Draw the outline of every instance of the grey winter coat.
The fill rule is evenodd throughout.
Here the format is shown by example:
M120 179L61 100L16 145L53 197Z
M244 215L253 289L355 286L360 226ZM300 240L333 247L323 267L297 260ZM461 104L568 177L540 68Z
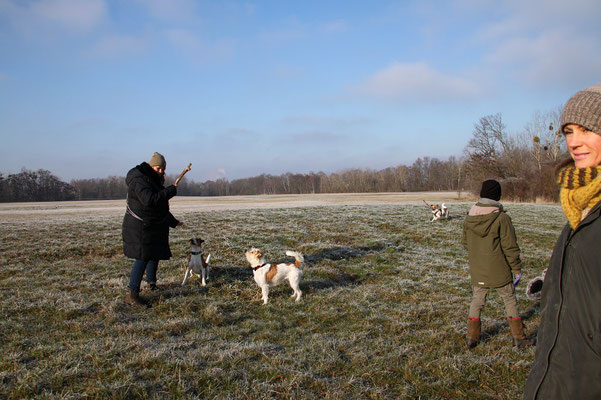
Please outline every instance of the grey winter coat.
M129 171L126 177L126 183L128 187L127 201L128 209L124 217L122 226L123 248L125 256L136 259L147 260L168 260L171 256L169 244L169 228L177 226L178 222L169 211L169 199L176 195L177 189L172 185L165 188L163 184L163 179L148 163L144 162Z
M513 280L512 272L521 272L520 249L518 245L514 228L510 217L504 212L501 204L488 199L482 199L474 205L465 219L463 227L463 245L468 251L468 255L472 285L485 288L496 288L505 286Z
M544 280L541 304L541 322L539 327L535 357L525 388L524 399L601 399L601 203L597 203L576 229L572 230L569 224L565 226L557 242Z

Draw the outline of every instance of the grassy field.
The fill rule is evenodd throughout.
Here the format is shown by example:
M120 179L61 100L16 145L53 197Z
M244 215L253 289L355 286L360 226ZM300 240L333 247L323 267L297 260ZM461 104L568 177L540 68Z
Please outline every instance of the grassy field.
M187 228L171 231L172 259L159 264L159 293L141 291L154 304L150 310L139 310L123 303L132 262L123 256L120 229L122 216L87 213L60 216L0 219L0 398L76 399L81 398L320 399L383 399L412 398L435 399L519 399L535 350L512 348L501 297L491 294L483 315L483 342L472 351L465 347L466 319L471 292L465 252L460 243L462 217L431 223L428 210L423 204L401 203L198 211L191 207L174 213L187 223ZM515 224L525 269L518 296L528 334L534 334L539 321L538 303L525 298L525 284L544 269L565 219L558 205L509 204L505 205ZM285 261L285 250L296 250L305 254L307 265L301 288L305 293L300 304L290 300L291 288L282 285L271 292L269 305L263 306L243 251L251 246L263 249L269 261ZM183 288L184 261L189 250L188 239L198 235L206 239L205 249L212 254L212 277L204 288L195 277ZM468 212L469 202L451 203L450 212L457 217Z

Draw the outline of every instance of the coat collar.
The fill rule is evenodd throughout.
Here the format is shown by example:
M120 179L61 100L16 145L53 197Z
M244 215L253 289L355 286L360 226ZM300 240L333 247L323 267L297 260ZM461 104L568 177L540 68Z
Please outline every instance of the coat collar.
M154 182L162 186L163 186L164 182L164 177L160 175L146 162L143 162L136 167L145 177L146 177L153 182Z
M601 201L594 206L593 206L584 219L580 222L576 228L572 230L570 237L583 227L589 224L601 216Z

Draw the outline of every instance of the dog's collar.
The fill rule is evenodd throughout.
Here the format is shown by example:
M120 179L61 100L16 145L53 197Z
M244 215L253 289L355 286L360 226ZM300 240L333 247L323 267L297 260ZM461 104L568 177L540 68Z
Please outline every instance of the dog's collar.
M261 268L265 266L266 265L268 264L266 263L264 264L262 264L258 266L254 267L253 268L254 271L256 271Z
M199 255L203 253L201 251L197 252L193 252L192 250L191 254L194 255Z

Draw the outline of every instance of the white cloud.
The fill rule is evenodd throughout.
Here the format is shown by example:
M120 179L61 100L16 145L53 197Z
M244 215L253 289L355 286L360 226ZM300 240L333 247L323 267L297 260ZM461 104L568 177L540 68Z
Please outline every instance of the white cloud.
M31 4L30 8L31 14L40 19L57 25L64 28L87 31L97 27L105 19L107 12L107 7L103 0L41 0Z
M379 99L398 101L413 101L418 100L436 102L472 98L478 94L479 88L475 83L463 78L444 74L435 70L426 63L421 62L410 64L395 63L379 71L367 79L353 90L354 94Z
M101 38L87 53L90 56L96 58L109 58L134 55L143 52L148 45L144 39L138 37L127 35L120 35L112 34Z
M193 0L136 0L138 4L140 4L147 9L148 13L153 17L160 20L169 21L177 21L188 20L196 16L197 12L197 3Z
M233 43L227 39L223 39L212 42L207 41L203 39L196 33L190 30L184 29L170 29L164 33L170 43L178 50L194 60L198 62L213 61L219 61L231 58L233 54Z
M14 0L0 0L0 15L14 15L17 11L18 7L17 6L13 1Z
M329 33L339 33L346 32L348 29L347 23L345 21L341 20L336 20L338 21L333 21L326 24L322 28L324 32Z
M598 17L601 11L601 3L597 1L583 0L572 0L568 2L561 0L535 0L527 1L514 0L490 5L486 7L500 7L506 17L486 26L484 30L478 36L483 42L492 39L504 39L513 35L524 35L529 32L543 32L559 29L563 31L582 31L584 26L598 26ZM569 21L568 16L577 17L577 23ZM480 12L486 12L485 8Z
M290 44L310 38L317 34L321 35L325 34L329 35L346 32L349 28L345 20L336 20L324 23L310 24L293 17L281 21L281 26L260 32L258 38L264 43L271 46L281 46Z
M598 23L598 17L601 13L601 3L587 0L576 0L568 2L560 0L509 1L503 4L505 17L487 25L475 35L480 43L488 50L483 59L484 63L483 68L489 71L497 81L508 77L526 86L538 88L555 87L572 87L598 81L601 68L601 27ZM570 16L578 16L572 23Z
M294 80L299 78L306 74L306 70L301 65L297 64L279 64L271 66L269 71L267 71L272 77L284 80Z
M550 31L533 38L521 37L508 38L486 57L487 63L506 69L510 66L516 79L533 86L555 85L562 82L568 84L572 82L598 80L598 73L601 68L601 54L598 50L601 46L599 39L586 37L574 38L557 31Z
M50 33L65 32L76 33L93 31L106 21L108 11L104 0L38 0L30 2L21 2L14 0L0 0L0 17L6 17L8 24L18 32L22 34L46 38Z
M245 15L251 16L256 14L257 9L257 5L256 3L246 2L241 3L239 2L228 2L226 5L227 9L234 12L239 13L241 12Z
M194 53L200 50L203 44L197 34L189 30L183 29L171 29L165 32L167 39L177 48L182 51Z
M326 143L330 144L343 141L348 140L348 138L342 135L336 133L321 131L313 131L311 132L307 132L299 133L291 135L289 139L294 143L303 145L314 144L322 144Z
M276 29L266 30L259 33L258 38L264 43L271 46L280 46L289 44L300 40L307 37L311 29L305 24L294 18L290 18L282 23L282 27Z
M218 167L218 165L222 165L217 160L213 161L203 160L207 163L203 167L202 175L200 179L192 178L197 182L204 182L209 180L216 181L220 179L228 179L228 173L225 167Z
M261 138L261 134L249 129L241 128L229 128L220 133L214 137L216 144L220 146L228 145L233 147L238 146L246 146L250 143L254 143Z
M372 124L374 122L371 118L358 116L344 117L339 117L328 115L311 115L308 114L304 115L296 115L283 118L281 122L286 126L295 125L295 126L326 127L329 129L335 128L340 129L347 129L351 127L363 126Z

